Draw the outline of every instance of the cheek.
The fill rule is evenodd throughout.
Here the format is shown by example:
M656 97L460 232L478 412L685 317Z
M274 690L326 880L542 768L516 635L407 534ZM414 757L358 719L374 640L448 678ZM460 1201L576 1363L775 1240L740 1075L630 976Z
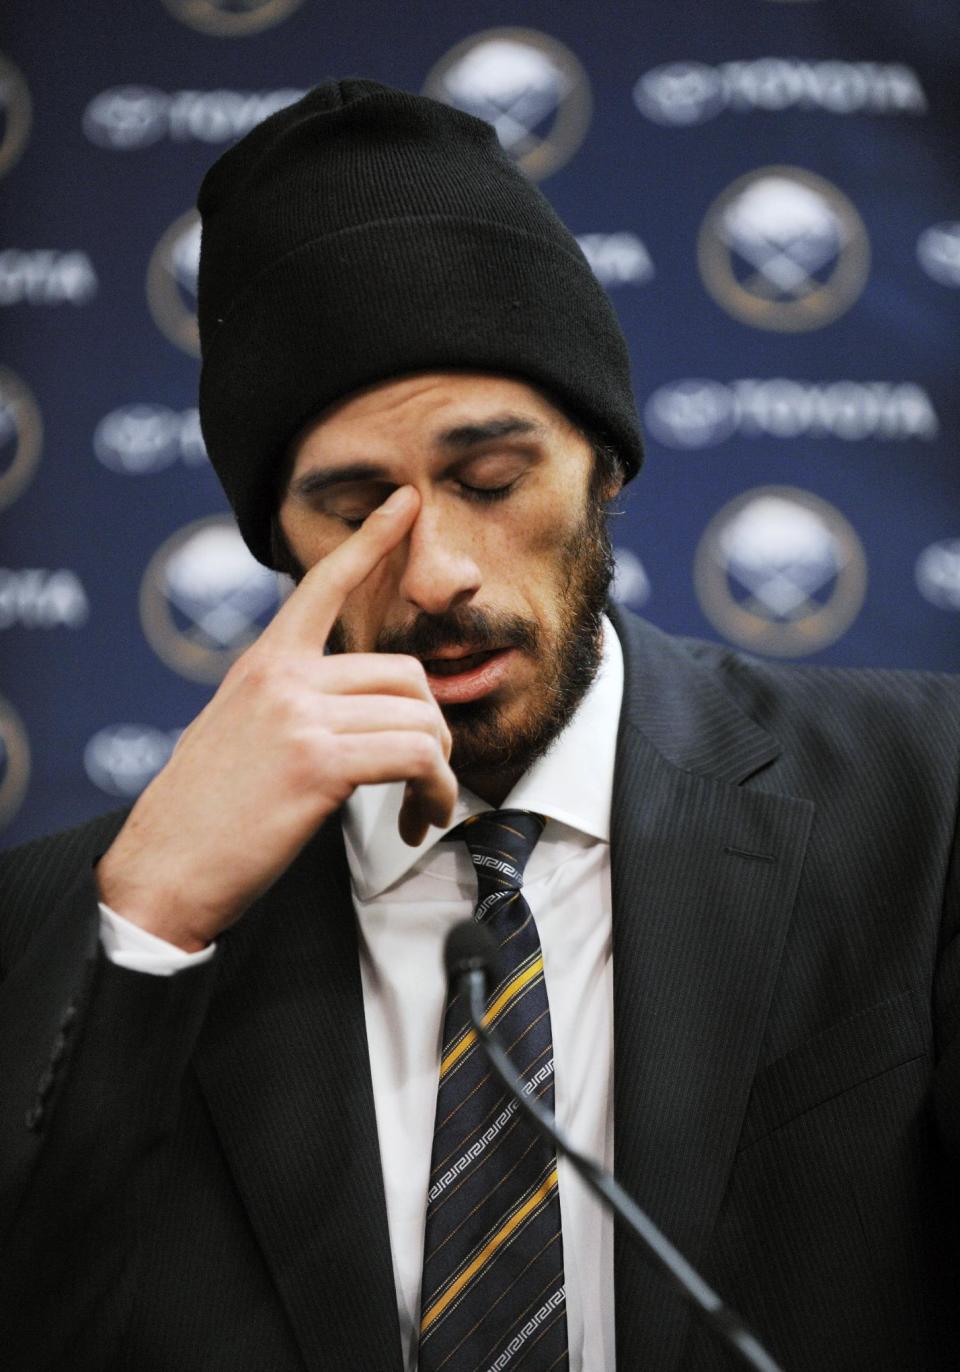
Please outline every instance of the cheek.
M541 564L559 560L579 525L577 503L574 492L557 490L552 487L527 499L521 499L513 509L505 509L503 517L490 519L486 526L483 552L486 565L499 574L523 563L527 568L533 562Z
M331 537L328 527L300 510L281 507L280 516L280 526L291 551L301 566L308 570L336 547L338 539Z
M521 527L517 529L505 557L500 553L506 566L525 564L528 574L533 567L541 570L542 576L540 584L554 589L553 580L557 570L566 566L566 555L580 528L577 512L571 508L572 502L549 502L530 510Z

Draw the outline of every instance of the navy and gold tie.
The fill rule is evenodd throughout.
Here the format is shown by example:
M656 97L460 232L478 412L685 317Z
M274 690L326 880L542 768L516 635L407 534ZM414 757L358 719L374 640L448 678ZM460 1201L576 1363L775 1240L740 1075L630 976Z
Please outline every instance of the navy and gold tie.
M556 1152L535 1131L490 1072L470 1024L463 996L449 1001L445 1019L426 1223L418 1372L565 1371L569 1365ZM448 836L466 841L478 878L478 897L474 917L489 928L499 948L488 986L486 1022L494 1027L527 1091L554 1108L553 1048L541 949L535 922L521 892L524 867L544 827L544 817L522 810L499 810L470 818Z

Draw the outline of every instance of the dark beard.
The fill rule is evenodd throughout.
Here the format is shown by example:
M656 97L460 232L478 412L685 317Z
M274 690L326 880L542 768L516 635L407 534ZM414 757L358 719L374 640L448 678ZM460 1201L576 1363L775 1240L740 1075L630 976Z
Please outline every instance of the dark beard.
M602 617L615 565L602 501L591 492L584 521L560 550L555 570L559 592L559 627L555 644L544 654L543 632L536 622L508 614L500 615L467 606L441 616L420 615L408 629L381 631L376 642L376 651L428 657L444 646L464 644L495 647L511 646L526 652L539 663L543 695L517 721L504 721L495 695L472 702L441 707L454 739L450 763L459 780L481 794L483 776L500 774L515 782L547 749L571 719L598 670L602 648ZM327 647L330 652L352 651L338 620L331 631Z

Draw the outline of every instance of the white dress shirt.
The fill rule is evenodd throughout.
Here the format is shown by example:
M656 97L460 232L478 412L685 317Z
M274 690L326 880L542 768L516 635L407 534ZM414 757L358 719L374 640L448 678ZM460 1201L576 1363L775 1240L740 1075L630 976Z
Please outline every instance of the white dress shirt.
M346 803L343 827L359 931L362 990L405 1369L415 1372L425 1217L446 990L442 958L444 936L453 924L472 915L477 881L465 844L441 841L444 831L433 828L418 849L406 846L396 828L404 784L359 787ZM577 1147L613 1167L611 892L609 838L615 746L623 686L623 658L616 632L605 618L602 666L569 725L517 784L502 805L544 813L548 823L526 866L523 889L540 933L553 1036L558 1120ZM559 1160L559 1182L571 1372L614 1372L613 1223L564 1159ZM213 956L213 947L187 955L101 906L103 943L109 958L134 969L166 975ZM449 828L490 806L462 787Z

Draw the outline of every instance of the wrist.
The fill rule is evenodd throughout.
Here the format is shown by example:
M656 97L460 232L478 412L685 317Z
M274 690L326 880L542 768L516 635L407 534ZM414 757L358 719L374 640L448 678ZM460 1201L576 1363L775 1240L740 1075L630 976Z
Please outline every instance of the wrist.
M152 914L143 914L133 909L118 908L109 902L103 901L117 914L154 937L185 953L191 954L203 951L210 946L210 941L201 939L179 924Z
M97 866L95 874L99 900L118 916L155 937L186 953L195 953L205 950L213 940L196 931L189 916L176 899L159 891L146 891L120 878L110 865L108 853Z

